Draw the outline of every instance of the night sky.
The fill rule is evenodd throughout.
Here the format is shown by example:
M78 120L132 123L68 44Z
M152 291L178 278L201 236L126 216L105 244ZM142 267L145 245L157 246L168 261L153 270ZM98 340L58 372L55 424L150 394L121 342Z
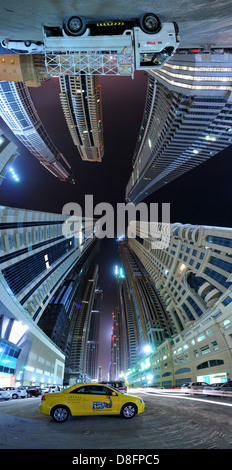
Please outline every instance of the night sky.
M85 194L93 194L95 204L106 201L116 207L117 202L124 202L125 188L130 176L132 168L131 162L143 115L146 93L147 76L142 72L137 72L133 81L130 77L101 77L103 112L103 126L105 151L102 163L83 162L80 157L73 143L63 115L59 97L59 82L56 77L45 82L40 88L30 88L32 98L39 115L50 136L57 147L64 155L72 166L76 180L76 185L61 182L48 172L39 163L16 138L0 118L0 127L9 138L17 145L19 154L13 166L20 179L19 183L14 182L9 175L0 187L0 205L58 213L62 213L62 207L69 202L78 202L82 207L84 216L84 202ZM170 183L149 197L145 202L171 202L171 222L175 222L232 227L231 194L231 165L232 155L231 146L190 172ZM117 251L117 242L113 239L104 239L98 259L100 270L99 286L103 289L104 297L101 315L101 329L100 340L101 344L99 364L103 366L103 371L106 378L110 355L110 336L112 323L111 312L117 304L116 285L114 274L114 265L120 263Z

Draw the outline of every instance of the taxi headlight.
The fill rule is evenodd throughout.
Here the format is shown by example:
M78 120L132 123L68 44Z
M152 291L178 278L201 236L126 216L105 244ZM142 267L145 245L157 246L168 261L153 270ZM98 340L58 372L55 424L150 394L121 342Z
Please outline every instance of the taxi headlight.
M144 403L143 399L139 398L139 401L143 404Z

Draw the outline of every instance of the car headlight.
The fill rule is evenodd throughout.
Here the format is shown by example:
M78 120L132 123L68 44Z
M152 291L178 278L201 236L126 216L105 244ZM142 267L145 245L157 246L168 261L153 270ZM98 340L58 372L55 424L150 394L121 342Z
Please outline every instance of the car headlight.
M139 398L139 400L143 405L144 403L143 399Z

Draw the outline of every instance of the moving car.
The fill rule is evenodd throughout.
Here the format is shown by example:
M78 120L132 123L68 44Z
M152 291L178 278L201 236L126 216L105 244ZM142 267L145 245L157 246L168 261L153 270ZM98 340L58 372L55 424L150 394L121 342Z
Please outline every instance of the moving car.
M5 39L1 41L1 45L2 47L10 50L13 52L20 54L34 54L43 53L44 49L44 47L43 43L39 41L35 42L31 41L11 40Z
M0 400L9 400L11 397L10 393L5 390L2 388L0 388Z
M228 381L230 382L222 383L217 383L209 385L204 387L203 392L206 396L212 396L210 395L217 396L225 396L232 397L232 381Z
M46 394L42 396L40 406L40 412L44 414L52 417L55 422L64 422L71 416L92 415L120 415L125 418L129 419L134 417L135 415L144 411L145 405L142 399L138 397L124 394L107 385L89 383L91 384L80 384L69 387L62 392Z
M182 392L186 394L189 393L197 394L199 393L203 393L203 391L204 387L209 385L208 383L204 382L189 382L187 383L182 385L181 390Z
M49 74L60 74L69 73L78 74L81 70L89 74L118 75L133 75L134 70L145 70L161 68L164 64L176 50L179 45L179 30L176 22L168 22L162 23L156 14L148 12L139 17L133 18L102 20L81 17L75 15L64 20L62 26L55 26L43 25L43 38L45 49L45 65Z
M23 398L27 397L27 394L26 389L25 389L22 387L4 387L4 391L5 389L10 394L13 399Z

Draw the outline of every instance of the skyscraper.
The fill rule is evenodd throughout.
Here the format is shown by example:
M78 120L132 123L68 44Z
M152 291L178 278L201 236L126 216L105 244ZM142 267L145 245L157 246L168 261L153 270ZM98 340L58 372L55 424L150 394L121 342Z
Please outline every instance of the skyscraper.
M87 373L92 373L88 363L88 357L90 360L89 352L90 354L88 342L91 324L92 313L98 281L98 266L94 264L92 259L91 263L86 265L85 277L83 281L82 287L79 292L80 296L80 300L76 307L76 313L73 319L73 324L71 328L72 337L70 346L70 350L68 366L66 370L66 382L70 384L85 381L91 378Z
M137 326L137 331L138 345L140 350L148 343L155 348L163 341L165 337L169 337L176 332L174 325L166 311L165 306L156 288L154 283L146 269L137 256L135 252L131 249L130 244L125 240L119 241L119 252L122 260L124 272L126 277L130 292L131 299L134 305L134 309L136 317L134 321ZM137 354L139 354L139 349Z
M118 305L113 312L113 322L111 342L111 378L115 380L119 379L120 373L136 369L138 363L143 361L146 350L156 351L161 343L176 333L175 325L166 309L166 306L153 280L136 254L131 248L127 240L119 240L119 252L122 262L123 268L118 269L116 274L117 282Z
M3 356L0 370L5 373L3 380L16 380L28 385L34 381L38 384L58 381L62 384L64 372L64 354L39 327L38 323L50 301L75 265L95 243L95 238L90 236L85 240L84 222L82 231L78 239L69 234L71 238L63 238L62 227L69 216L10 208L1 206L0 211L0 228L1 232L0 245L0 307L1 317L0 321L1 337L5 345L3 350L9 350L8 342L13 343L17 350L18 357L10 371L6 371Z
M165 339L150 359L155 384L169 386L182 384L187 381L202 381L203 376L208 377L208 381L212 383L219 379L226 381L232 374L231 362L232 340L231 330L232 320L232 297L231 293L232 281L232 229L216 227L185 225L178 223L170 225L170 245L165 249L159 249L153 246L154 237L141 238L145 225L134 222L131 229L137 238L130 238L129 245L149 274L166 305L167 313L175 327L176 333ZM159 235L164 227L160 225L153 228L155 238Z
M10 168L10 166L18 155L17 149L16 145L12 142L6 137L1 129L0 130L0 184L1 184L7 172Z
M82 160L101 162L104 153L103 132L101 93L98 75L88 75L81 71L79 75L60 75L59 79L61 91L60 96L61 103L66 121L73 141L79 152Z
M187 172L227 147L232 144L232 102L231 98L232 62L232 54L208 54L188 55L176 54L161 70L149 73L146 103L138 139L133 158L133 170L126 189L126 198L136 204L164 185Z
M87 371L87 375L93 380L97 380L98 371L99 349L99 338L100 316L101 307L103 296L103 291L98 286L95 291L93 306L91 312L90 326L89 329L87 351L87 366L86 364Z
M124 359L125 357L121 350L125 342L122 338L122 328L120 324L122 322L122 318L120 315L119 307L115 307L112 313L112 323L111 346L111 353L110 376L110 380L118 380L120 375L120 371L125 369L124 365L125 363Z
M70 165L61 152L57 149L49 136L40 119L32 101L27 87L25 83L0 81L0 115L12 131L20 141L39 161L45 168L61 181L67 181L74 183Z

